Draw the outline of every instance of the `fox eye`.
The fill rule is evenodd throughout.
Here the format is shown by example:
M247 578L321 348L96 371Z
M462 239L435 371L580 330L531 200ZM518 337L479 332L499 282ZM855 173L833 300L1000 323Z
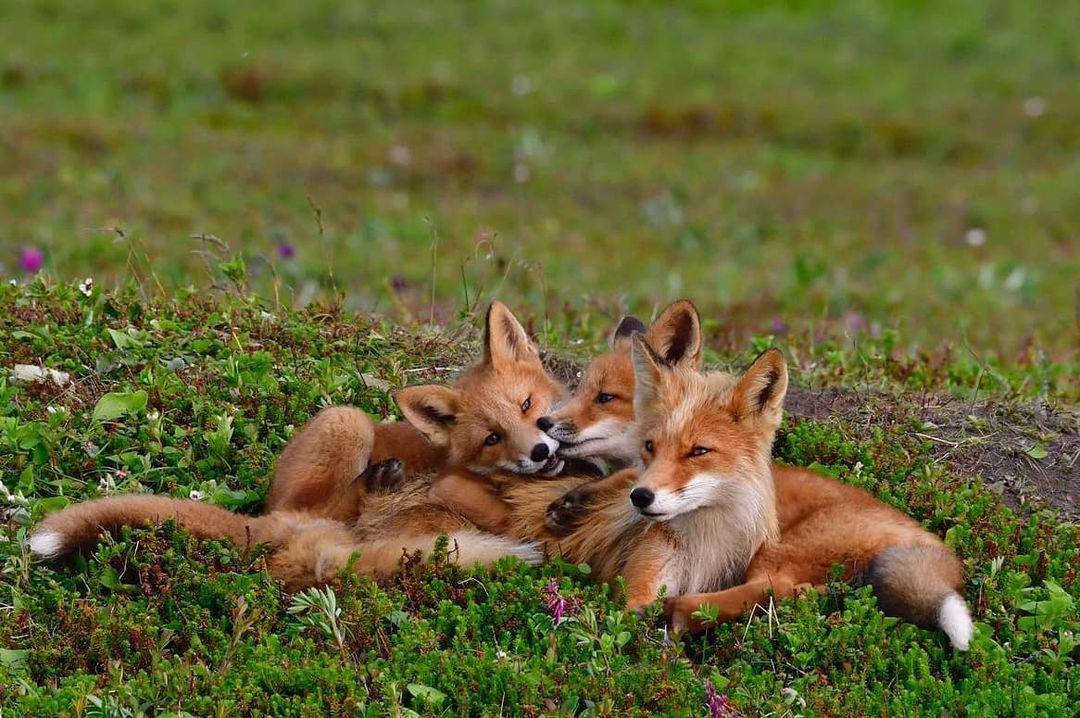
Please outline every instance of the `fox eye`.
M654 444L651 439L644 442L644 447L645 451L649 453L653 453L654 449Z
M616 397L615 395L608 393L602 392L597 395L595 399L596 403L603 404L613 401Z
M492 432L486 438L484 442L486 446L493 446L497 444L501 441L501 437L498 433Z
M521 406L522 412L524 413L528 412L531 407L531 397L527 397L524 401Z
M694 446L688 455L692 457L697 457L709 453L711 449L701 446Z

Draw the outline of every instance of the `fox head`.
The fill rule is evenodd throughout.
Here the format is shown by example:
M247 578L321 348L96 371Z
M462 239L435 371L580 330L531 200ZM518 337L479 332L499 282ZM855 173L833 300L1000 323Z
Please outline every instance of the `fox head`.
M635 403L641 459L645 467L630 494L630 501L641 515L653 521L666 521L709 507L739 508L743 514L762 517L766 530L774 532L776 523L771 468L771 447L782 418L782 408L788 381L787 365L781 352L773 348L760 355L741 377L720 373L702 373L687 366L672 366L640 337L635 340L633 355L636 386Z
M519 474L553 476L563 469L563 460L557 456L558 442L540 429L538 423L565 394L565 388L547 372L541 363L538 351L523 327L505 305L495 301L487 312L483 360L465 372L453 386L428 385L405 388L397 394L396 401L404 416L433 443L448 448L448 465L488 475L497 470Z
M703 347L698 313L693 304L685 299L669 305L648 329L640 320L629 316L622 319L612 337L610 351L594 360L585 370L572 397L539 422L549 435L560 442L559 454L568 458L592 458L605 459L621 465L630 465L638 462L639 446L634 430L634 392L635 386L632 350L635 335L642 334L667 364L678 365L685 364L695 369L701 366Z

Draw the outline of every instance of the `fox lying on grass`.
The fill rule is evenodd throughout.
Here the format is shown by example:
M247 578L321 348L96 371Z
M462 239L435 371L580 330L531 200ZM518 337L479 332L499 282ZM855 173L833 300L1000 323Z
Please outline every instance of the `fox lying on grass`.
M110 497L72 506L44 518L30 538L31 550L46 557L57 557L95 545L100 534L172 519L199 538L229 538L242 543L269 543L273 548L269 562L270 573L292 590L326 582L358 551L357 572L384 575L396 570L403 552L430 551L438 535L448 533L458 561L464 564L487 563L511 555L535 565L542 557L535 546L481 531L450 506L461 503L469 510L498 499L491 487L523 475L550 475L562 470L564 463L555 453L558 443L537 427L537 420L566 394L561 384L547 373L523 327L504 305L495 302L486 316L484 360L463 374L454 387L432 385L403 389L396 398L403 412L421 431L394 424L383 430L358 410L342 407L324 410L289 443L277 467L266 515L252 518L200 502L145 495ZM384 504L409 505L394 530L365 531L355 525L366 504L381 496ZM421 470L408 482L402 462L385 457L399 453ZM443 467L433 487L429 470L441 463ZM458 497L458 486L482 489Z
M539 506L567 483L527 484L513 497L524 502L511 509L520 521L512 535L525 539L548 538L547 547L576 562L589 562L600 579L625 576L628 608L638 609L654 601L661 586L667 586L666 612L675 628L701 629L704 625L694 614L702 604L712 608L718 620L734 620L771 594L780 598L824 583L832 565L841 564L846 579L871 585L884 612L945 631L955 648L966 650L972 633L971 619L962 595L962 564L943 543L914 520L858 489L805 469L777 465L771 461L771 446L781 421L788 369L780 351L765 351L741 377L699 371L701 339L696 310L685 301L671 306L656 324L665 328L667 343L658 351L639 335L630 350L617 345L611 354L597 360L605 377L624 377L624 383L602 383L602 393L619 396L634 395L633 413L619 424L610 416L598 421L609 436L636 435L644 470L623 470L601 481L582 484L550 505L543 529L536 524ZM574 445L566 425L573 424L577 438L600 434L577 415L563 414L549 431ZM597 388L587 386L577 394L580 401ZM592 366L585 377L597 378Z
M493 302L486 316L483 360L462 374L452 386L430 385L405 388L395 398L407 421L375 424L362 410L345 406L323 409L288 443L277 462L266 506L267 512L290 510L352 523L361 512L370 487L360 478L369 465L397 458L409 475L430 475L445 468L456 469L462 480L497 470L526 475L556 475L564 466L555 452L558 442L537 426L536 420L565 395L566 389L545 370L523 327L503 303ZM452 495L454 480L442 488Z

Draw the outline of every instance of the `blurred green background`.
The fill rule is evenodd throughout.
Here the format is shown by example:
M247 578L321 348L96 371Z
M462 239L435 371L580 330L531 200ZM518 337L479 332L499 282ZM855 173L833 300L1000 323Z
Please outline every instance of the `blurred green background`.
M1013 361L1041 347L1053 358L1076 356L1080 263L1080 43L1080 3L1055 1L839 2L594 2L486 1L400 3L6 0L0 11L0 274L20 280L34 271L33 249L43 251L43 271L60 281L139 282L150 295L222 281L222 260L231 275L275 302L302 304L343 294L349 308L443 321L496 293L522 311L572 325L583 307L610 314L688 295L717 323L718 342L741 343L748 335L791 332L834 337L896 328L907 343L933 349L946 342Z

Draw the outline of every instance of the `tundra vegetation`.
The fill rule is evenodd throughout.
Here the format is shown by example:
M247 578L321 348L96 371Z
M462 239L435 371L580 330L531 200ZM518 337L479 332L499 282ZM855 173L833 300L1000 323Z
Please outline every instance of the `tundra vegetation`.
M1028 715L1071 716L1080 704L1080 534L1076 295L1080 117L1075 3L745 2L447 3L158 3L0 2L0 274L0 364L0 709L6 715ZM666 636L657 615L631 614L581 565L462 570L446 558L404 559L400 576L381 582L346 575L335 587L290 596L267 577L261 550L193 540L174 526L130 531L67 567L34 562L25 543L29 527L46 512L85 498L142 490L260 511L274 459L292 432L325 404L353 403L380 419L396 415L391 393L405 384L443 380L478 352L477 309L497 295L529 322L553 370L571 381L621 316L688 295L703 311L707 366L741 367L768 345L784 349L793 378L775 456L866 488L944 537L962 559L977 630L969 653L952 652L942 635L883 616L869 590L831 582L826 592L773 603L744 620L691 637Z

